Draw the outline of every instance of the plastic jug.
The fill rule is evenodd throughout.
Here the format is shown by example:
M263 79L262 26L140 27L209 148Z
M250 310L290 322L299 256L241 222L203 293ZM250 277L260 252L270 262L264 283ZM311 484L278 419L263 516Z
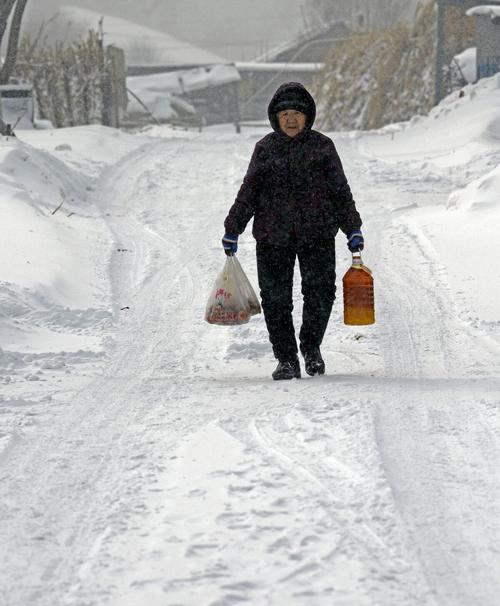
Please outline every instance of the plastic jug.
M344 320L345 325L368 325L375 323L374 304L374 284L371 270L362 264L361 253L357 252L353 254L352 265L343 277Z

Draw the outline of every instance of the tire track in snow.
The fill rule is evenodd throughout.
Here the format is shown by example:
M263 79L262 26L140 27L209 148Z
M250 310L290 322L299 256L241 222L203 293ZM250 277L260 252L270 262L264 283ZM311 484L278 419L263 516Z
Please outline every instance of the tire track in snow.
M415 551L437 603L450 606L493 605L497 603L500 560L495 545L500 538L500 484L494 462L500 458L500 446L493 434L479 402L481 391L499 390L499 380L479 382L469 370L485 353L475 335L465 331L455 312L445 275L430 243L414 221L403 216L388 217L386 213L374 218L377 232L385 236L378 246L380 262L376 268L379 298L379 334L389 380L381 391L377 417L377 441L396 502L407 527L408 541L414 544ZM413 175L408 171L408 182Z
M53 603L53 596L64 593L63 587L75 576L76 568L86 569L86 552L92 560L96 558L94 537L108 527L108 512L124 506L125 484L130 477L123 468L128 462L127 450L131 446L126 440L132 438L134 446L141 445L151 432L149 428L132 427L139 416L145 412L154 394L150 394L147 402L140 402L142 388L156 372L147 353L150 348L147 339L156 332L158 317L163 317L178 300L172 293L170 286L187 271L188 283L192 281L185 262L163 267L168 270L152 276L146 285L141 284L142 272L150 263L150 253L156 243L147 242L140 225L128 225L131 230L133 254L129 269L132 280L147 291L133 321L120 322L118 329L126 336L124 344L118 337L108 366L102 378L78 395L72 404L70 417L57 419L58 425L37 438L37 443L26 452L16 449L9 459L9 473L3 485L7 492L12 491L17 476L30 478L30 485L16 486L17 498L23 507L9 511L9 518L20 520L9 529L18 536L5 537L5 542L17 548L19 562L29 562L32 567L32 576L26 584L23 567L18 573L11 569L12 592L10 598L13 604L22 603L26 591L32 591L38 603ZM141 151L134 154L108 174L111 190L117 190L116 185L145 152ZM38 524L48 536L41 536L38 545L49 543L47 548L28 546L32 529L22 527L26 520L31 520L38 515ZM179 339L174 348L177 359L187 359L196 345L195 340ZM167 402L176 389L175 384L166 384L158 397ZM192 310L188 307L180 319L186 322ZM70 604L75 591L74 586L66 598ZM152 340L157 350L162 339ZM42 586L42 578L45 597L36 590ZM104 178L100 186L107 188ZM60 434L65 435L61 445Z

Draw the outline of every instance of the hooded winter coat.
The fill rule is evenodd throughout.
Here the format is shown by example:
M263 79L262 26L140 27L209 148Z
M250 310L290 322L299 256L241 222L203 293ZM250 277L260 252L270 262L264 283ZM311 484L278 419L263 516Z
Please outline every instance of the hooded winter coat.
M268 115L273 131L257 142L243 183L224 223L226 232L237 235L242 233L250 219L254 217L253 234L257 242L281 246L311 243L317 240L332 240L340 228L346 234L360 229L362 223L335 147L331 139L312 129L316 114L316 106L313 98L301 84L292 82L283 85L277 90L269 105ZM280 130L277 113L284 109L297 109L307 116L305 129L294 137L290 137Z

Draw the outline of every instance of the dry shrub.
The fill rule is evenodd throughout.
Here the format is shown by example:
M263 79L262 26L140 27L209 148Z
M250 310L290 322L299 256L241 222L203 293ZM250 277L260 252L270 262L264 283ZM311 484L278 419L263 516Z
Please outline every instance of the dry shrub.
M389 123L407 120L415 115L427 113L434 104L436 17L434 2L419 6L414 23L410 26L401 24L392 29L371 33L365 36L354 35L341 45L334 48L326 61L324 71L315 79L314 88L318 101L319 127L328 130L375 129ZM456 54L472 44L473 36L473 23L457 8L446 10L445 30L447 43L445 52L447 63ZM445 82L445 86L449 87L451 83Z
M51 46L46 42L32 41L25 38L20 46L18 61L15 72L16 76L33 84L41 118L49 119L57 127L62 127L96 123L102 123L103 111L103 89L107 75L107 67L102 38L99 32L90 30L86 39L69 45L57 44Z

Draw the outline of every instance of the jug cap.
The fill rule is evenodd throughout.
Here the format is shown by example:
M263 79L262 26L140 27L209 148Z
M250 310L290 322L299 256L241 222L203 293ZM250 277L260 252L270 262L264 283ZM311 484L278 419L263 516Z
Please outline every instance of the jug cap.
M353 265L363 265L361 254L360 250L352 253L352 261Z
M367 267L364 265L361 257L361 253L359 251L352 253L352 265L351 267L358 270L362 270L367 273L371 275L372 275L372 271Z

